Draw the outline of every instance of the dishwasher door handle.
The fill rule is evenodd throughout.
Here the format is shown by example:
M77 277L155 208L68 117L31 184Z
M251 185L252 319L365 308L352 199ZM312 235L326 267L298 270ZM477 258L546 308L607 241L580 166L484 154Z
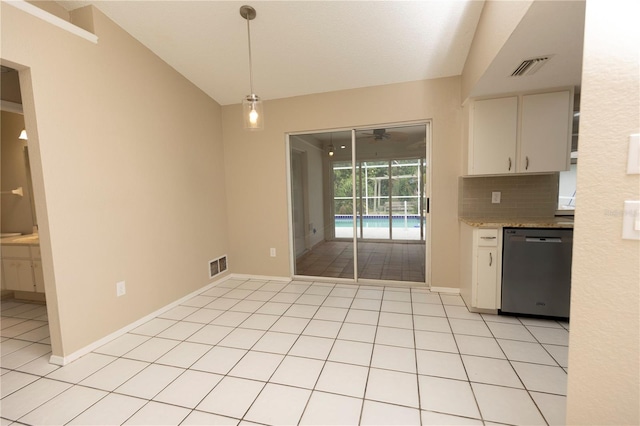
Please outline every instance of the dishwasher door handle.
M526 237L525 240L526 242L541 243L561 243L562 239L561 238L553 237Z

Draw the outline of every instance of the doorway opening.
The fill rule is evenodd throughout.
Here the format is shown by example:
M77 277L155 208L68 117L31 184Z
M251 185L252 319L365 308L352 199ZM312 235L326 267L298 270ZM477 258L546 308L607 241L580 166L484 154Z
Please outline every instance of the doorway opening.
M25 115L28 111L23 108L23 95L25 87L21 79L23 71L2 64L0 76L0 104L2 127L0 142L1 148L1 173L0 184L2 191L0 206L2 214L0 243L2 255L1 263L2 285L3 336L8 338L6 343L12 345L15 341L32 343L31 350L36 351L42 356L51 356L51 338L49 316L46 305L45 284L41 253L30 157L33 152L33 134L30 134L25 123ZM18 356L18 350L13 356Z
M429 236L429 207L430 173L429 150L430 122L416 124L342 130L289 135L290 192L293 276L334 278L358 281L377 280L429 284L428 256Z

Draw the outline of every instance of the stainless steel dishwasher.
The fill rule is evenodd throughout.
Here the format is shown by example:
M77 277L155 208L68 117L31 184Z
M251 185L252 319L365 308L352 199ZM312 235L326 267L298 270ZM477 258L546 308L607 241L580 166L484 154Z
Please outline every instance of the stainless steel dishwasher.
M569 318L571 275L573 229L508 228L504 228L503 241L502 300L500 312Z

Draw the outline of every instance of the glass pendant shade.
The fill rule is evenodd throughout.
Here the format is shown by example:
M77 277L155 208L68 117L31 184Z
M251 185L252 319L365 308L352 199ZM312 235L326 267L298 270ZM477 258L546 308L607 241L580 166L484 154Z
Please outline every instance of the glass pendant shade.
M243 99L242 105L243 109L244 130L263 130L264 126L264 116L262 102L258 96L254 94L252 94Z
M252 58L251 53L251 42L250 21L256 18L257 14L254 8L247 5L245 5L240 8L240 15L247 21L247 31L248 49L250 86L251 94L245 97L242 101L244 129L246 130L253 131L262 130L264 127L264 117L261 99L254 93L253 88Z

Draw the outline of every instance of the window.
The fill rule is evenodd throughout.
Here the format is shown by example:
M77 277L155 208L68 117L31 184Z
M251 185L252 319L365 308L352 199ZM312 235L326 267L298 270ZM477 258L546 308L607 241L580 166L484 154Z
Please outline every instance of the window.
M574 163L572 158L572 163L569 171L560 172L559 179L558 210L564 212L575 210L576 202L576 187L577 163Z

